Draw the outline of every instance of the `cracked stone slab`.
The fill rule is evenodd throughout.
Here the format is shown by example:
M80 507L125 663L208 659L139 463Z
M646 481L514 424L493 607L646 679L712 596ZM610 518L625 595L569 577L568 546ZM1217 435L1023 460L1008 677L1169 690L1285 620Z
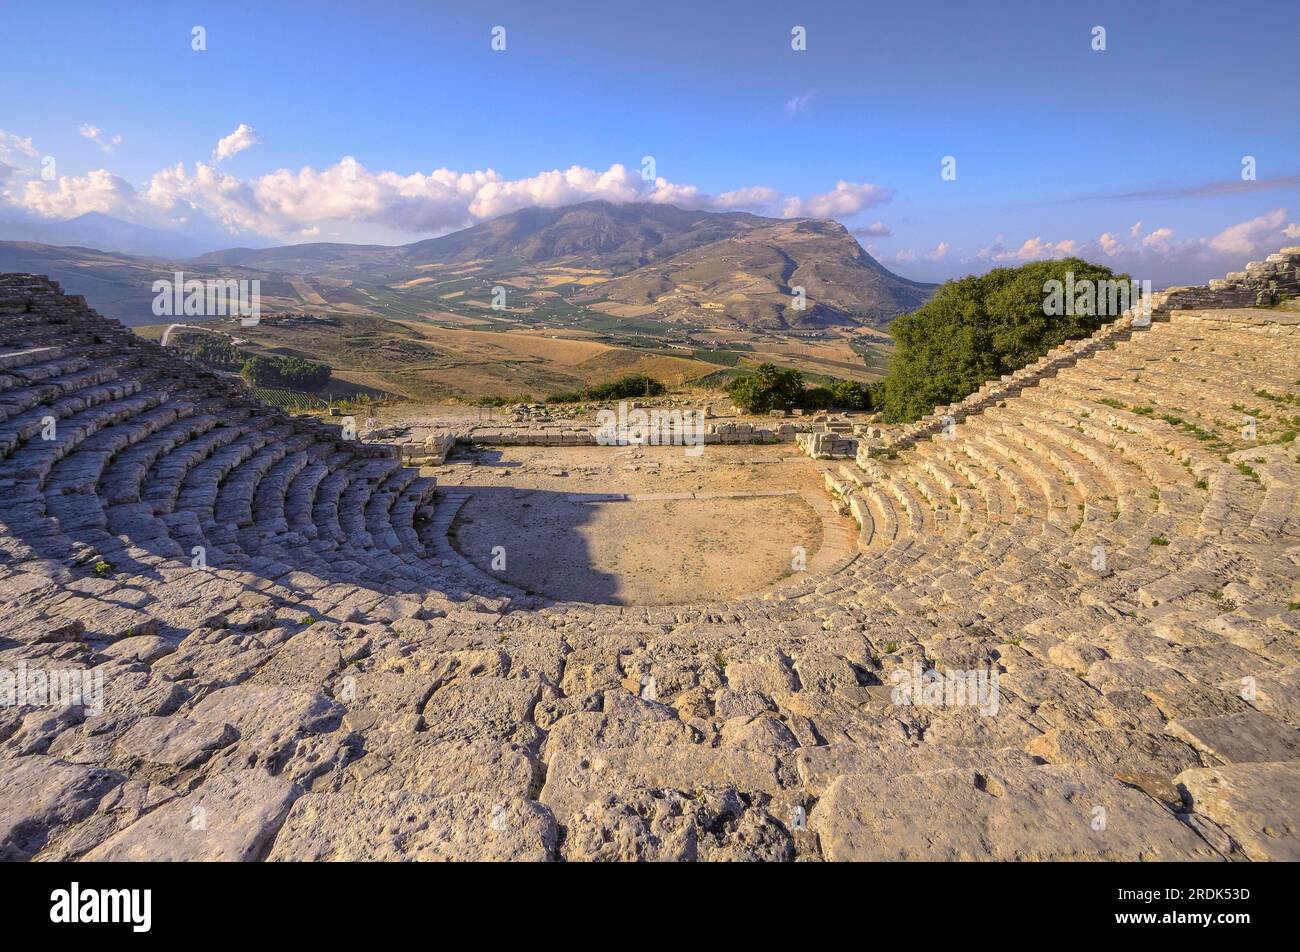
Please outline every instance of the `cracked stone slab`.
M1223 716L1172 721L1167 726L1168 732L1190 744L1198 750L1222 761L1233 763L1283 761L1300 758L1300 731L1254 710Z
M33 755L0 762L0 861L27 860L39 853L54 832L64 826L78 822L94 812L105 795L123 781L123 776L115 771L65 762L49 756Z
M192 720L232 725L239 733L240 744L268 760L273 760L300 738L333 730L338 727L345 712L344 707L320 693L295 688L267 685L242 684L217 690L207 696L187 713Z
M838 778L847 774L868 774L886 778L921 772L958 768L984 769L1033 766L1034 761L1028 753L1018 749L991 750L933 744L908 745L897 743L880 747L869 747L852 744L837 744L818 747L804 747L795 751L794 762L801 784L814 796L821 797Z
M1300 861L1300 760L1283 763L1262 763L1191 769L1183 772L1175 780L1193 812L1211 820L1227 833L1251 860Z
M537 802L517 798L463 793L445 797L404 791L387 792L374 788L357 791L311 793L297 801L267 858L272 861L367 861L404 859L430 861L546 861L553 857L559 834L551 811Z
M228 724L209 721L197 721L179 715L170 717L145 717L133 724L117 741L117 748L124 755L147 763L164 765L182 769L199 765L208 759L214 751L230 745L238 739L237 731Z
M273 777L261 770L232 771L212 777L189 795L167 802L87 853L87 861L249 861L261 859L295 800L301 795L302 789L290 781Z
M1199 836L1154 800L1090 767L1008 767L984 771L960 768L894 777L866 774L846 775L835 780L810 814L809 825L818 833L826 859L858 861L903 860L1206 860L1220 858Z
M546 781L541 794L541 802L551 808L561 824L607 794L632 796L636 790L650 788L695 792L717 788L731 788L744 793L780 796L782 789L778 776L778 760L773 756L755 751L729 748L707 748L700 745L677 745L663 748L626 748L556 753L549 759Z

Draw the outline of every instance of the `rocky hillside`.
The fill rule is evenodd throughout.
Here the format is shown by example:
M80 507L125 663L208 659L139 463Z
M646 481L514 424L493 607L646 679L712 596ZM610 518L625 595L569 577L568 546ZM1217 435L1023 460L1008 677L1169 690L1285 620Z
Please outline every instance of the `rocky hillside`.
M529 208L444 236L401 246L314 243L262 249L236 248L204 254L179 264L82 248L0 243L0 269L51 274L127 324L149 323L145 309L152 281L182 266L193 277L259 278L272 306L290 310L335 305L347 310L391 316L423 314L433 310L473 314L488 303L492 288L503 282L514 291L510 304L512 318L575 309L618 318L707 326L726 325L764 330L880 323L923 304L935 287L894 275L868 255L842 225L829 220L765 218L749 214L694 211L667 205L590 202L558 209ZM803 287L807 306L795 308L795 288Z

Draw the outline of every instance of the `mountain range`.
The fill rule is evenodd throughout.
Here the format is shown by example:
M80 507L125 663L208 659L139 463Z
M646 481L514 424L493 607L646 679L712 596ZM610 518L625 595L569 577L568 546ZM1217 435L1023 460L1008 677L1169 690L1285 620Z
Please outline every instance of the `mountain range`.
M63 235L89 235L91 240L0 242L0 270L46 272L105 313L131 324L153 323L151 282L183 268L188 276L261 279L265 308L337 311L406 318L445 314L463 318L574 322L582 317L770 331L882 323L925 302L936 287L893 274L868 255L842 224L826 219L773 219L740 212L721 213L682 209L665 204L588 202L556 209L527 208L447 235L399 246L316 243L264 248L233 248L194 255L133 253L131 249L162 245L160 236L108 216L85 216L64 224ZM504 293L505 311L493 311L491 302Z

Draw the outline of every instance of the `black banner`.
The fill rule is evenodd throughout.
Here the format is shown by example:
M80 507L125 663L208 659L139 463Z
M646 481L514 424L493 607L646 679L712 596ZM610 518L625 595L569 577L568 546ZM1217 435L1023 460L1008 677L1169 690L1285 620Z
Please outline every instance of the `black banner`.
M334 941L432 926L465 928L477 922L500 934L568 921L568 929L589 936L679 934L684 924L724 930L730 938L752 929L760 938L775 920L860 923L865 935L896 926L968 941L984 929L1066 928L1071 938L1102 934L1186 937L1193 932L1227 942L1258 927L1284 924L1293 869L1283 864L799 864L783 868L662 866L599 870L589 866L463 865L453 868L414 864L186 865L33 864L0 866L0 904L10 937L35 932L81 940L103 935L130 942L177 938L215 940L245 936Z

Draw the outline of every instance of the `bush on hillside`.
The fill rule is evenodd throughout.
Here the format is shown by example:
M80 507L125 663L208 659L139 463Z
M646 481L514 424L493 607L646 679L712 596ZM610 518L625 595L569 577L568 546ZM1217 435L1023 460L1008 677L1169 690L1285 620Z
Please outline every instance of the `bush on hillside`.
M213 334L200 333L179 336L176 346L208 366L225 370L232 370L242 367L246 359L244 354L223 337Z
M855 381L840 380L835 382L829 387L830 399L830 405L846 410L866 411L873 409L873 403L869 387Z
M1003 268L945 283L931 300L917 310L894 321L890 329L897 347L880 390L880 409L886 422L906 422L918 419L936 406L962 399L990 380L1022 368L1062 342L1088 336L1116 315L1047 315L1045 283L1051 280L1064 282L1069 271L1076 281L1127 281L1129 277L1075 258L1030 263L1016 269Z
M266 356L257 355L249 358L241 368L241 375L251 387L276 387L304 391L313 391L321 389L329 381L331 372L327 365L306 361L296 357Z
M666 386L656 379L644 374L625 375L613 381L592 386L582 390L566 391L554 393L547 397L547 403L563 403L580 402L586 400L616 400L659 396L666 392Z
M826 410L834 404L832 389L824 386L805 387L796 404L796 405L804 410L816 412Z
M764 413L778 409L789 409L798 405L805 392L801 373L795 370L781 369L770 363L762 363L750 374L736 378L726 388L734 404L749 413Z
M651 397L661 395L666 391L666 387L656 379L644 374L632 374L617 379L611 382L586 388L590 400L613 400L640 397Z
M521 404L530 404L534 402L531 394L524 393L511 396L488 395L477 397L470 401L471 406L496 408Z

